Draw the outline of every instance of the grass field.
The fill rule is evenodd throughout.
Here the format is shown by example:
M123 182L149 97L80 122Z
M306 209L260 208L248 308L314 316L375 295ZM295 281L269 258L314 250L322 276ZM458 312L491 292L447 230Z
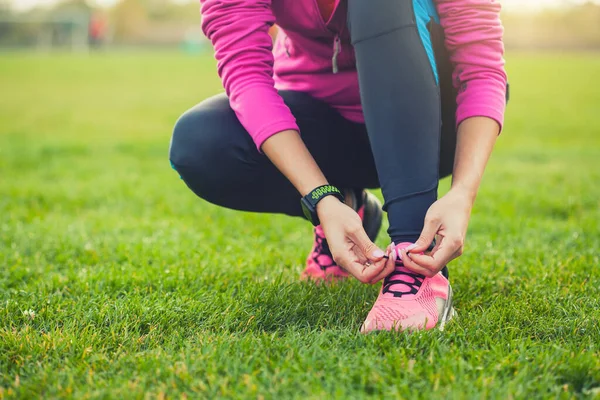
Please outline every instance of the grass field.
M254 215L219 209L195 198L170 168L167 156L171 129L180 112L221 89L210 57L163 54L68 56L1 55L0 62L0 399L5 398L341 398L600 398L600 71L600 55L508 55L513 93L505 130L490 164L473 215L465 255L450 266L459 318L443 332L361 335L357 331L379 290L353 281L322 288L297 281L311 242L311 228L305 222L280 216ZM383 231L377 243L383 246L388 242Z

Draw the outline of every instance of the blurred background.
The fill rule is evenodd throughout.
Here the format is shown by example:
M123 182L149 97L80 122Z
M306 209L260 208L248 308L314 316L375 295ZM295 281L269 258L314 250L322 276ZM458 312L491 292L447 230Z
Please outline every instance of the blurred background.
M33 49L41 51L58 50L86 51L103 48L179 47L188 52L205 51L208 46L200 30L199 2L187 0L0 0L0 49ZM506 28L506 44L508 49L596 49L600 47L600 3L592 1L564 0L504 0L503 20Z

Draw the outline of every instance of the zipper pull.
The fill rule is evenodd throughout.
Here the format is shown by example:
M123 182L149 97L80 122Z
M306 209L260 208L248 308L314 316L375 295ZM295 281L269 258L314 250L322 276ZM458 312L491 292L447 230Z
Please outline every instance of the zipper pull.
M286 33L283 43L284 41L284 46L286 54L287 54L288 58L291 57L289 49L289 45L288 40L289 38Z
M341 52L341 40L339 34L335 36L333 46L332 68L333 73L336 74L338 73L338 56Z

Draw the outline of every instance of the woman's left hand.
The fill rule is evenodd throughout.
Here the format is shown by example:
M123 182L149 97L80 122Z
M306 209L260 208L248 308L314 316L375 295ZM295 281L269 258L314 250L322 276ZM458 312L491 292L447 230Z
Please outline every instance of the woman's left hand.
M421 235L415 244L400 252L404 265L415 272L432 277L445 267L452 260L462 255L464 242L474 199L465 192L458 189L451 189L447 194L433 204L429 209L425 218L424 228ZM430 254L417 254L427 251L436 235L438 236L437 242Z

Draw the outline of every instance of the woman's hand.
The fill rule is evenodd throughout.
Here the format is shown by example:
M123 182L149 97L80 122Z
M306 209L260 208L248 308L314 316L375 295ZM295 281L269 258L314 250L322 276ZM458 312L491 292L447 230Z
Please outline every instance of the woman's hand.
M354 210L331 195L321 200L317 206L317 212L334 260L338 266L343 268L361 282L374 284L384 278L394 270L395 257L389 249L385 252L378 248L368 237L362 225L361 219Z
M335 262L363 283L374 283L382 279L393 271L395 259L384 252L371 242L363 228L361 219L355 211L332 196L327 196L317 204L317 212ZM309 152L297 131L287 130L272 136L263 143L262 149L273 163L290 181L296 188L301 195L305 195L314 189L328 182Z
M421 235L415 244L400 252L404 265L415 272L432 277L452 260L462 255L464 242L467 230L473 203L473 197L458 189L451 189L448 193L432 205L426 214L424 228ZM429 255L417 254L427 250L437 234L438 238L437 243Z
M425 220L425 225L421 235L414 246L407 248L409 255L403 250L400 255L406 267L418 273L431 277L440 271L448 263L462 254L464 242L473 204L487 163L499 132L499 125L495 120L485 117L473 117L462 122L458 129L456 151L451 190L429 208ZM438 239L436 245L429 255L412 254L424 252L428 249L437 233Z

